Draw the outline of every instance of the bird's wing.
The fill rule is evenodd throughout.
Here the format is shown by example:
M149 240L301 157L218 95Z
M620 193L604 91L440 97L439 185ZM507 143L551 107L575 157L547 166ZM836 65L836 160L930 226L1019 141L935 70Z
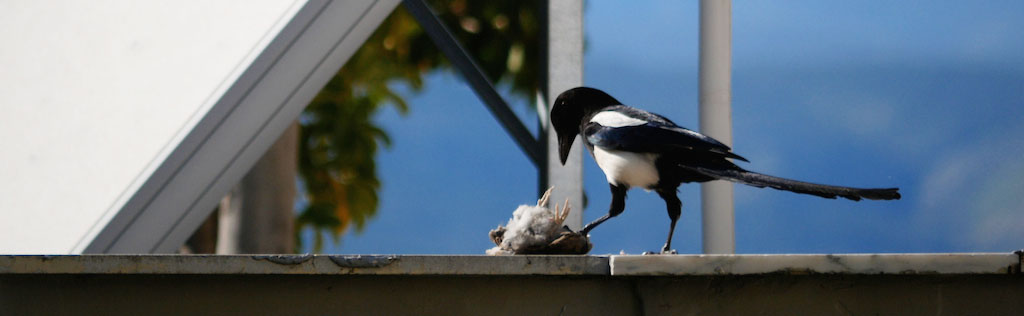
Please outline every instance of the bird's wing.
M746 159L731 152L729 147L710 137L682 127L654 122L650 122L640 125L616 127L609 127L591 122L584 128L584 135L588 142L596 146L609 149L636 152L664 153L673 152L695 152L712 153L731 158L747 161Z

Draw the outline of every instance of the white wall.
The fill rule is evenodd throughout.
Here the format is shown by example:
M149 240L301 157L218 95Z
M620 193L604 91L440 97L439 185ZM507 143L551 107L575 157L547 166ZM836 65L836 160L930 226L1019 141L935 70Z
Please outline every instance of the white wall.
M239 0L196 1L0 1L0 114L0 253L71 253L83 247L109 221L153 171L306 1L261 1Z

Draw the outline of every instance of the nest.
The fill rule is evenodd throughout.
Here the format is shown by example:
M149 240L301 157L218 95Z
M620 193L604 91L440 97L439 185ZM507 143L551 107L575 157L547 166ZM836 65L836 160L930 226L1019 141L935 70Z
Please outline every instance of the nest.
M491 255L532 254L585 254L591 250L592 246L587 236L573 231L563 224L571 210L567 199L560 209L557 202L553 209L545 208L553 188L549 188L538 201L536 206L522 205L515 210L507 225L498 227L490 231L489 237L497 245L486 252Z

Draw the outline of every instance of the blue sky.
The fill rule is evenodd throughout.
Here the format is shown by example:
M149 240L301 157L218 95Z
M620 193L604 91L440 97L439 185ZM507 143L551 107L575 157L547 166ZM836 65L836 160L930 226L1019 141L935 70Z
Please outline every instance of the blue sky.
M1013 251L1024 246L1024 111L1024 1L863 1L851 2L789 1L735 1L733 7L733 149L752 161L745 168L774 175L821 183L866 187L900 187L904 199L890 202L830 200L773 190L736 186L736 248L738 253L831 253ZM324 250L329 253L480 254L491 245L486 232L507 220L517 205L536 201L537 172L462 80L449 71L430 74L422 93L406 93L412 111L405 117L388 108L375 117L393 139L393 146L379 153L378 170L382 180L381 207L361 232L351 231ZM605 90L623 102L668 116L679 124L697 129L697 1L648 1L626 2L592 1L585 4L585 84ZM658 195L631 189L625 212L591 232L595 254L658 250L668 230L668 219ZM684 206L673 245L681 253L701 253L699 184L682 185L680 193ZM604 176L590 157L585 158L584 182L590 204L583 215L586 223L604 214L610 198ZM516 100L515 109L532 129L537 121L524 100Z

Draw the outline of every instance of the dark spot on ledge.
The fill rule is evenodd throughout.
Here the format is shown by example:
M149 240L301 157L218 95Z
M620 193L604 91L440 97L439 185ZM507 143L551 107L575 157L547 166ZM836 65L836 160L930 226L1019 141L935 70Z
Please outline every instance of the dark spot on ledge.
M313 255L308 253L301 255L268 255L252 256L253 259L258 260L265 260L269 261L273 263L280 264L293 265L302 263L309 260L313 258Z
M400 258L396 256L366 255L350 255L348 256L329 256L328 258L337 265L344 268L377 268L389 265Z

